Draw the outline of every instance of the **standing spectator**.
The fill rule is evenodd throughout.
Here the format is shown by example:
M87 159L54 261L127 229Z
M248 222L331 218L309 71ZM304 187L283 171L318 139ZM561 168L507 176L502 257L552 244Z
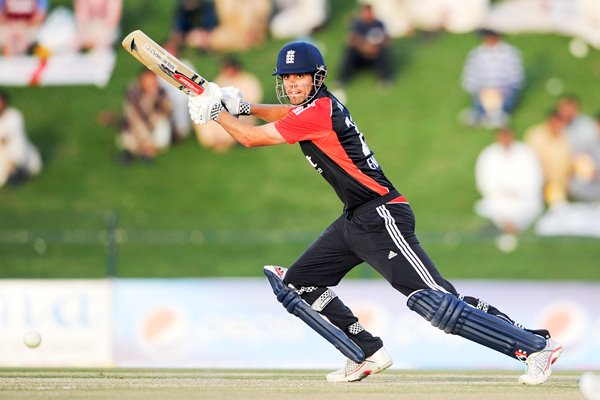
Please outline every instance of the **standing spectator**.
M517 242L516 236L531 225L543 210L544 205L543 196L543 176L541 166L536 153L526 144L515 139L514 132L508 128L499 128L496 134L496 141L483 149L477 159L475 168L476 186L482 197L476 204L475 209L478 215L491 220L502 233L497 242L500 249L507 251L513 250Z
M180 47L188 42L189 37L206 37L218 24L218 20L215 8L215 0L178 0L175 10L175 14L170 40L175 46Z
M48 8L48 0L0 0L0 45L2 49L2 54L6 56L20 55L28 53L35 43L37 32L45 18Z
M392 83L391 51L389 46L390 40L383 22L376 18L371 4L362 4L360 7L358 17L352 22L349 33L348 43L343 56L339 78L339 84L343 86L349 82L349 81L359 68L366 67L372 67L376 69L381 83L383 87L389 87Z
M122 10L122 0L75 0L74 4L74 8L81 50L100 50L108 48L112 46L119 34L119 26Z
M525 134L525 142L531 146L538 156L540 160L544 177L544 197L548 205L564 202L567 198L567 190L570 177L573 157L570 145L565 132L565 123L560 117L556 110L552 110L547 116L545 121L528 129Z
M481 125L492 128L497 128L507 123L523 84L524 78L524 69L522 59L519 50L504 41L498 32L487 29L482 29L479 34L481 39L481 44L469 52L462 73L462 88L472 96L472 106L467 115L465 122L470 125Z
M6 93L0 91L0 186L4 185L7 181L10 184L19 184L31 177L37 175L41 171L42 163L40 155L35 146L31 144L26 134L24 120L22 113L17 109L9 105L9 99Z
M596 127L597 127L595 139L588 148L574 155L574 172L569 187L569 194L574 200L587 201L600 201L600 111L596 117Z
M152 159L162 150L166 149L170 144L173 131L173 126L171 118L172 106L165 91L159 85L157 75L145 67L138 78L128 89L125 96L123 125L118 144L122 151L122 161L126 162L138 157L144 159Z
M219 75L215 79L215 83L222 87L232 86L238 89L242 93L245 100L249 102L256 103L261 101L263 95L262 88L259 81L253 74L244 71L242 66L238 59L230 56L224 58ZM218 123L212 121L205 125L194 124L194 128L199 141L203 146L211 149L217 152L226 152L237 143ZM256 124L257 121L255 117L247 116L245 120L251 124ZM184 109L187 114L187 108Z

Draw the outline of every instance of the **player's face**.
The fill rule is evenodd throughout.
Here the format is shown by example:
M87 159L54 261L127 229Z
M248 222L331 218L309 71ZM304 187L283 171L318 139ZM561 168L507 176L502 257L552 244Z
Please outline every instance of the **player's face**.
M313 78L312 74L304 73L300 73L298 74L288 74L282 75L282 78L285 91L291 103L295 105L303 103L309 96L313 87Z

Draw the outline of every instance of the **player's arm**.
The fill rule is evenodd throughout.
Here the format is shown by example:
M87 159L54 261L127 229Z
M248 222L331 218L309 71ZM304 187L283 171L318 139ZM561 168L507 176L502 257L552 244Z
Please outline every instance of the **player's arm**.
M254 116L268 122L273 122L278 120L284 117L290 110L291 106L287 105L256 104L250 104L250 115Z
M235 116L242 115L251 115L268 122L273 122L278 120L285 116L289 112L291 107L290 105L260 104L250 103L243 100L241 92L236 87L228 86L219 89L222 96L221 100L228 112Z
M286 141L277 130L273 122L257 126L246 123L238 119L233 115L256 115L251 110L252 105L238 101L234 104L227 100L230 95L223 96L222 89L213 83L209 83L201 96L190 97L188 104L190 116L196 124L206 124L211 120L218 122L234 139L245 147L268 146L285 143ZM259 105L256 109L266 118L273 118L287 114L290 108L285 107L286 113L280 106L264 107Z
M286 141L277 130L273 122L257 126L246 123L236 118L226 111L224 109L216 120L236 141L246 147L268 146L273 145L286 143Z

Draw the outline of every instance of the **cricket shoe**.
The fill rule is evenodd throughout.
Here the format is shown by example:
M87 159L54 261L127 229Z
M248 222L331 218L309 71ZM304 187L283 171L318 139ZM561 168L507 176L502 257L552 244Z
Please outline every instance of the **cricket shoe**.
M564 348L558 343L552 339L548 339L547 344L545 348L528 356L525 362L527 366L526 374L520 375L519 382L523 384L533 385L537 385L547 381L551 374L552 363L553 365L561 354Z
M348 359L345 367L330 373L326 377L328 382L350 382L359 381L370 375L378 373L388 368L392 365L392 360L383 346L382 348L369 357L359 364L349 359Z

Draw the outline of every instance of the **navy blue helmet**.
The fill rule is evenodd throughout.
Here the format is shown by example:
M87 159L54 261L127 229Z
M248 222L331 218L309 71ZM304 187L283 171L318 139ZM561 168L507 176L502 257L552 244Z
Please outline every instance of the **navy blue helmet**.
M319 49L315 46L307 42L293 42L284 46L280 51L277 60L276 68L273 75L279 75L299 73L312 73L326 69L325 63L322 55Z

